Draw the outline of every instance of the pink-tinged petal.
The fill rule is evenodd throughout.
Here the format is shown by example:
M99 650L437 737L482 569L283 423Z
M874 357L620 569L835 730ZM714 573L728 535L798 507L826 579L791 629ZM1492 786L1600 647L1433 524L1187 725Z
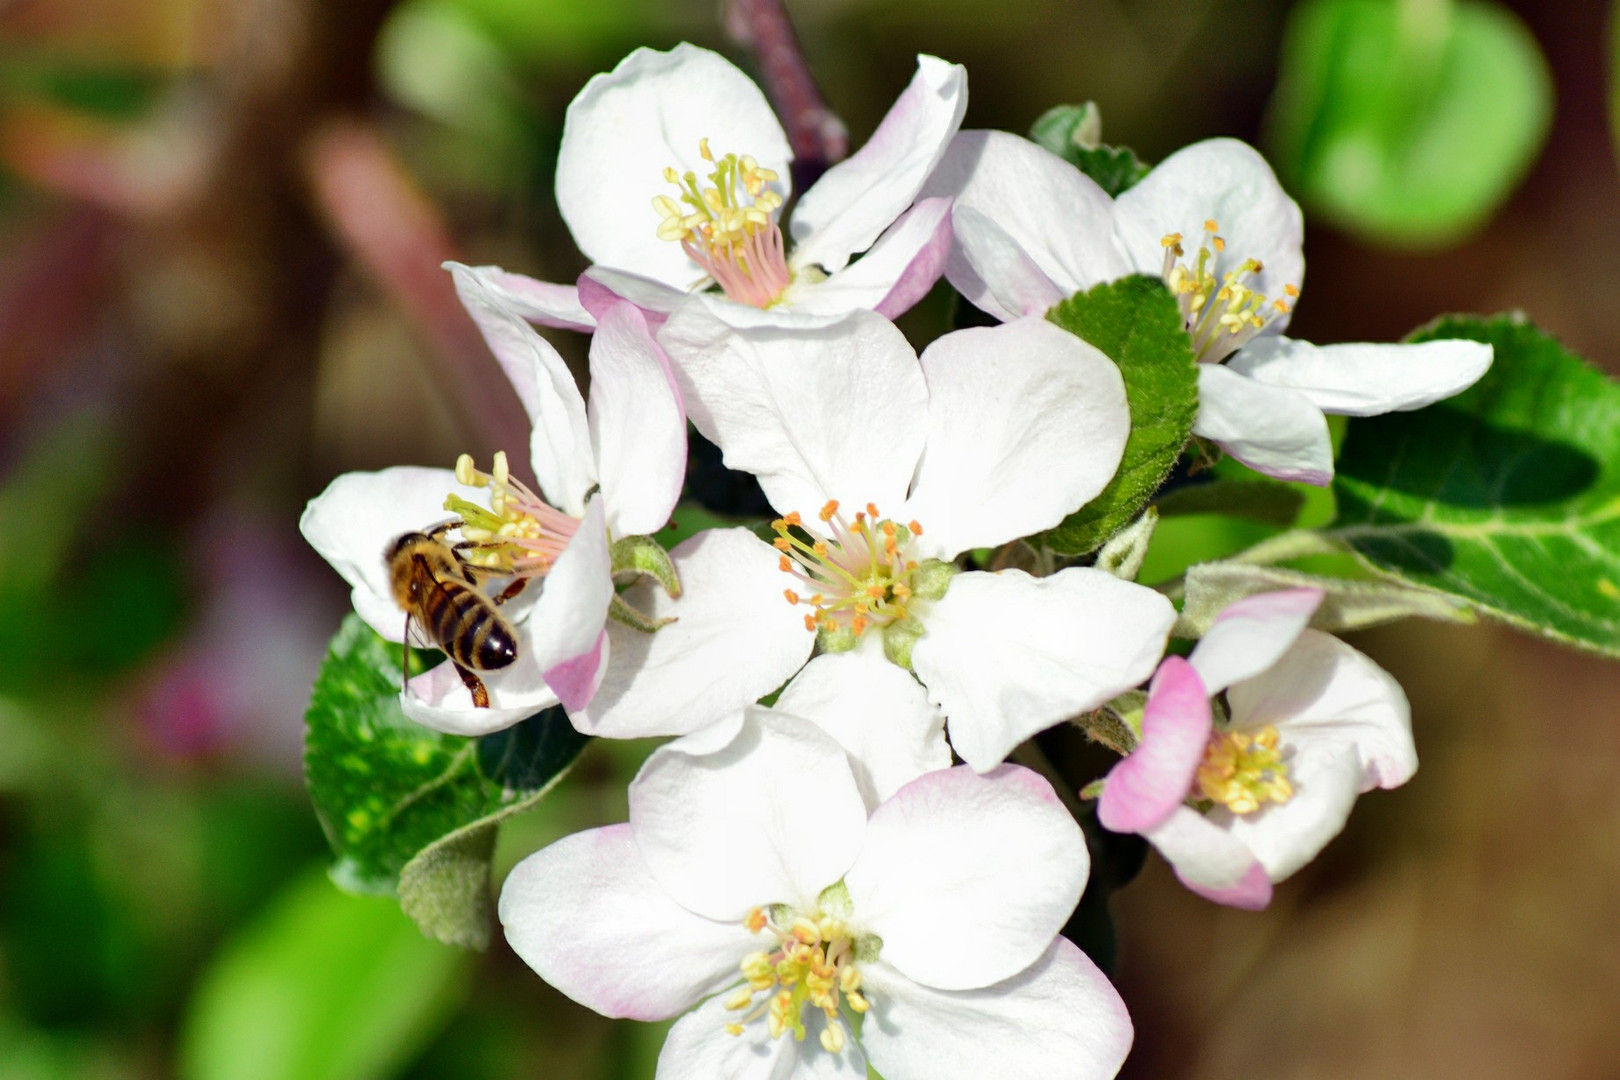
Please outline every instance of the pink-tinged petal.
M1269 298L1283 298L1285 285L1303 285L1303 219L1298 206L1281 187L1270 167L1257 151L1236 139L1222 138L1198 142L1175 153L1156 166L1142 181L1121 194L1115 204L1114 225L1121 249L1139 272L1157 276L1163 270L1165 235L1179 232L1188 262L1195 260L1206 221L1215 220L1225 244L1208 266L1218 279L1249 258L1264 264L1261 272L1246 283ZM1279 332L1288 321L1286 313L1271 325Z
M946 714L951 742L958 755L980 772L990 770L1024 739L1071 716L1096 707L1148 678L1161 656L1176 613L1168 600L1154 591L1092 568L1070 568L1039 580L1017 570L961 573L954 578L945 597L918 614L927 629L912 651L913 669Z
M919 985L883 961L862 965L863 989L872 1006L862 1027L862 1043L872 1063L889 1080L981 1080L989 1078L1108 1080L1116 1075L1130 1049L1134 1032L1125 1004L1104 975L1074 944L1061 937L1054 939L1038 960L1014 976L985 989L951 992Z
M1076 906L1087 880L1089 861L1084 835L1044 778L1019 766L1003 765L981 776L965 766L927 773L908 784L873 811L859 855L844 878L852 904L852 924L883 939L882 959L913 980L937 989L961 990L985 987L1017 974L1041 957Z
M1164 822L1186 799L1213 727L1209 695L1196 670L1186 660L1172 655L1162 662L1151 686L1142 721L1142 737L1139 745L1110 771L1098 808L1098 818L1106 828L1119 833L1144 832Z
M603 315L590 349L591 394L587 411L609 533L615 537L651 534L667 524L683 485L687 454L685 416L666 357L638 308L621 300Z
M1131 425L1123 380L1116 365L1097 349L1045 320L1031 316L998 327L965 329L941 336L925 349L920 361L928 392L928 435L905 514L924 526L920 544L927 553L947 558L974 547L990 547L1055 526L1105 487L1116 471Z
M599 321L614 304L627 301L643 311L655 330L670 313L690 296L689 292L637 274L604 266L592 266L581 274L578 285L580 299L583 306Z
M703 185L715 166L700 157L700 141L710 137L716 158L731 153L751 156L780 175L772 187L785 197L789 194L788 166L792 156L780 125L758 87L731 63L715 53L683 43L668 52L637 48L611 72L593 77L569 106L558 156L556 188L557 205L578 246L595 263L627 270L684 290L704 275L677 243L658 239L659 216L651 204L654 197L679 195L663 178L665 167L696 174Z
M1189 657L1208 693L1214 695L1243 680L1251 678L1271 667L1294 644L1320 604L1324 594L1320 589L1298 588L1257 594L1233 603L1224 608Z
M673 361L690 419L704 435L721 446L727 466L755 474L771 503L782 513L800 510L808 521L831 498L857 507L874 500L880 508L900 506L921 453L928 421L928 390L913 351L895 325L872 311L855 311L819 329L725 326L702 304L687 304L672 317L658 337Z
M402 641L406 616L393 597L385 556L387 550L402 533L422 530L449 518L443 507L446 495L460 488L449 470L403 466L372 473L346 473L333 480L325 490L308 503L298 523L303 537L352 586L351 598L357 614L388 641Z
M1293 794L1286 802L1267 804L1251 814L1235 815L1221 806L1210 811L1207 820L1223 828L1257 857L1271 881L1280 883L1314 858L1344 827L1358 793L1363 768L1353 745L1311 746L1290 745L1285 736L1284 748Z
M1323 412L1298 392L1257 382L1224 365L1202 363L1199 367L1200 406L1193 433L1217 442L1226 452L1256 470L1276 478L1324 486L1332 480L1333 460L1330 434Z
M1170 864L1177 876L1189 889L1217 903L1249 910L1261 910L1269 904L1273 887L1263 867L1246 845L1225 829L1188 807L1181 807L1162 823L1146 833L1146 837Z
M1068 292L1052 280L1016 240L988 215L973 207L961 206L953 210L953 245L961 253L947 262L952 285L975 306L1004 322L1027 316L1040 316L1064 299Z
M867 805L872 809L919 775L951 766L951 753L944 736L944 719L915 678L886 659L872 638L870 644L849 652L824 654L812 660L784 689L773 707L778 711L811 720L835 738L847 752Z
M974 305L1006 319L1027 313L1027 306L1003 306L1001 312L983 302L992 296L1007 297L1021 292L1016 282L995 280L996 271L1019 266L1003 254L973 250L982 239L1011 244L1064 296L1129 273L1132 265L1117 251L1112 224L1113 202L1099 186L1070 164L1028 140L999 131L965 131L957 135L921 194L925 196L956 196L956 243L946 269L947 279ZM964 209L985 217L998 228L996 233L980 229L964 232Z
M812 910L820 893L845 875L860 849L868 814L842 747L813 723L750 705L734 740L717 749L699 731L691 743L680 739L654 750L629 788L630 821L640 853L653 877L682 907L714 919L741 919L758 906L785 902L802 911Z
M581 732L615 738L679 735L694 731L782 686L808 659L816 635L804 628L801 612L782 598L784 576L777 567L779 553L746 529L704 531L677 546L670 554L683 586L682 598L671 600L660 586L645 580L622 593L626 601L651 617L676 619L650 635L610 621L608 631L613 655L600 688L588 708L570 715Z
M968 101L966 69L927 55L918 55L918 70L870 139L857 153L829 169L800 199L792 212L793 262L796 266L819 265L830 274L843 269L853 254L863 251L911 205L959 127Z
M602 498L592 497L577 531L540 584L541 593L525 626L527 633L520 638L520 648L530 651L546 679L571 713L588 703L598 681L602 631L614 590ZM549 674L556 670L565 684L551 684ZM565 669L561 666L576 659L581 663Z
M599 633L596 645L586 652L544 670L543 678L567 711L576 711L585 707L593 697L604 677L609 649L609 641L605 630Z
M791 312L836 316L858 309L872 309L891 319L909 309L929 291L942 273L951 242L950 199L923 200L901 217L861 259L824 280L794 285L785 299Z
M532 652L520 646L519 658L507 668L476 673L485 685L490 701L489 707L477 708L452 663L447 661L411 680L400 699L405 716L436 731L463 736L479 736L507 728L559 703L558 698L545 683Z
M480 271L457 263L448 263L459 297L519 396L532 423L531 464L544 496L560 509L577 517L583 513L586 493L596 482L583 396L561 357L519 314L505 305Z
M506 879L499 900L499 916L512 950L546 981L573 1000L609 1017L654 1021L676 1016L738 980L741 959L758 947L757 937L737 922L722 923L703 918L679 906L656 883L643 865L628 823L575 833L523 859Z
M581 303L578 287L544 282L494 266L479 266L469 268L481 278L486 289L510 309L529 322L548 327L588 333L594 329L595 319Z
M1459 340L1441 340L1410 344L1346 344L1322 346L1280 337L1262 337L1233 355L1227 366L1264 384L1295 390L1327 413L1363 416L1418 409L1454 395L1472 385L1488 370L1493 358L1492 346L1484 343Z
M672 1026L658 1058L656 1080L866 1080L868 1073L865 1058L846 1026L846 1042L840 1055L831 1055L820 1045L820 1033L827 1022L822 1011L808 1005L802 1014L807 1037L797 1041L790 1032L771 1039L763 1017L745 1026L740 1037L726 1033L725 1025L738 1022L741 1014L724 1009L725 994L708 1001Z
M1395 679L1364 655L1330 635L1307 629L1281 660L1260 675L1229 690L1234 729L1245 730L1269 724L1276 726L1287 744L1309 749L1354 746L1363 766L1358 790L1396 787L1409 780L1418 768L1407 698Z

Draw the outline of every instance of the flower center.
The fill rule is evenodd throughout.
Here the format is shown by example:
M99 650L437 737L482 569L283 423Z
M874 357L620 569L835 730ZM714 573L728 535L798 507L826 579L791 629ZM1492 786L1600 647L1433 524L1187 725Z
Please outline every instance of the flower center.
M662 219L656 232L660 239L680 242L684 250L722 289L729 299L763 309L777 301L790 282L782 234L772 215L782 207L782 196L767 186L778 179L776 171L761 167L753 157L728 154L716 161L706 138L699 142L701 157L716 166L703 187L695 173L678 174L673 167L665 167L664 178L679 189L678 199L665 195L655 197L652 204Z
M580 526L579 520L554 508L510 474L505 451L495 453L492 473L477 471L469 454L458 457L455 471L458 482L469 487L491 489L487 508L454 494L447 495L443 508L462 517L460 533L472 546L462 554L467 562L516 577L537 577L546 574Z
M1250 282L1264 268L1259 260L1248 258L1217 279L1212 269L1225 246L1214 219L1204 221L1204 237L1192 262L1182 261L1185 254L1180 233L1167 234L1160 242L1166 251L1162 276L1178 303L1192 341L1195 358L1202 362L1219 362L1246 344L1279 316L1288 312L1300 293L1297 286L1290 284L1283 287L1288 298L1271 300L1251 287Z
M748 1024L764 1017L773 1040L788 1031L799 1041L807 1035L802 1013L807 1005L820 1009L828 1020L820 1035L821 1045L831 1054L840 1054L847 1040L839 1011L843 1002L855 1013L865 1014L870 1004L860 992L862 981L856 960L871 958L881 946L876 938L854 936L842 917L819 909L810 916L798 915L784 905L754 909L744 922L751 931L775 938L775 946L746 955L740 966L745 981L725 1002L726 1009L747 1014L726 1026L727 1033L740 1036Z
M832 533L832 539L805 538L793 530L802 528L802 519L796 511L771 523L778 536L774 544L782 553L779 568L797 578L810 591L805 596L792 587L783 591L788 603L812 608L804 617L806 628L831 633L846 629L858 637L874 624L881 627L906 618L914 592L912 579L919 563L909 556L911 543L923 530L915 520L903 526L882 518L871 502L849 522L839 513L837 500L828 502L817 515Z
M1267 725L1251 733L1225 731L1213 733L1196 774L1195 793L1225 806L1237 814L1253 813L1267 802L1284 803L1294 792L1278 747L1278 732L1274 726Z

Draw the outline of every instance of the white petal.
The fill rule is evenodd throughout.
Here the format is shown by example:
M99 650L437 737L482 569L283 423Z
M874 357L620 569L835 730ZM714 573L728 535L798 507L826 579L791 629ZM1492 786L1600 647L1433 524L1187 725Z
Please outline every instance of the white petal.
M685 418L666 356L655 341L643 315L634 305L620 302L606 312L592 340L590 354L591 388L589 415L593 447L607 515L606 524L613 537L650 534L664 527L679 497L685 473L687 451Z
M859 851L868 816L843 748L811 722L750 705L734 739L718 749L700 732L654 750L629 788L630 820L639 852L656 881L682 906L713 919L743 919L754 907L785 902L801 911L812 910L820 893L845 875Z
M1331 441L1325 416L1304 396L1292 390L1264 385L1224 365L1202 363L1199 367L1199 413L1193 429L1195 434L1214 440L1242 463L1273 477L1325 486L1334 474Z
M1161 655L1176 613L1168 600L1154 591L1091 568L1071 568L1039 580L1017 570L962 573L953 579L946 595L922 616L927 633L913 646L913 666L934 700L947 714L951 742L958 755L980 772L992 768L1023 740L1045 728L1098 705L1149 677Z
M486 289L502 303L529 322L549 327L590 333L596 321L580 302L577 286L545 282L495 266L479 266L468 268L481 279Z
M545 683L532 650L520 648L518 659L505 669L477 673L488 691L490 707L476 707L452 663L448 661L411 680L400 700L405 716L434 730L454 735L479 736L507 728L559 703L558 698Z
M965 765L929 773L911 782L873 811L859 856L845 877L856 926L883 939L882 959L916 982L944 990L983 988L1016 974L1040 958L1075 908L1088 878L1089 859L1083 834L1045 779L1020 766L1004 765L980 777Z
M726 466L756 474L767 497L782 514L799 509L808 520L831 498L859 507L869 501L897 508L902 501L922 448L928 417L928 392L913 350L892 323L872 311L855 311L820 330L726 327L701 304L688 304L674 314L658 337L674 362L690 419L704 435L721 446Z
M592 664L584 671L570 670L565 678L551 674L556 667L588 654L596 647L606 621L607 610L614 591L602 497L592 497L579 529L540 584L540 596L525 627L527 633L519 645L532 651L537 665L570 712L585 707L600 680L600 665Z
M741 958L758 948L757 937L738 922L723 923L701 918L674 902L655 882L641 860L628 823L575 833L527 857L511 871L500 893L499 916L511 948L543 979L572 999L606 1016L654 1021L678 1015L710 995L738 981Z
M1272 894L1271 882L1253 852L1227 830L1191 808L1181 806L1164 822L1144 834L1172 867L1184 885L1203 896L1216 902L1251 910L1263 909L1269 904Z
M403 533L422 530L450 518L443 506L446 496L460 487L450 470L403 466L372 473L346 473L333 480L325 490L307 504L299 523L302 535L352 587L351 597L356 612L377 632L394 643L403 639L405 614L393 597L385 555L392 542Z
M447 263L463 304L514 387L533 425L530 448L532 468L545 497L558 508L577 517L583 513L585 494L596 481L583 397L560 355L512 309L504 305L479 270L456 263Z
M984 213L974 207L960 206L953 211L954 252L947 264L952 284L970 302L1003 322L1029 315L1041 315L1065 298L1069 291L1054 282L1007 231Z
M1164 250L1161 241L1168 234L1180 232L1187 262L1195 259L1206 221L1215 220L1225 248L1214 256L1210 269L1218 279L1247 259L1259 259L1264 269L1248 284L1270 298L1284 297L1284 285L1302 286L1304 269L1302 248L1303 220L1298 206L1281 187L1270 167L1257 151L1236 139L1222 138L1195 143L1171 155L1115 201L1114 225L1121 249L1138 271L1156 276L1163 270ZM1279 331L1287 324L1287 314L1272 324Z
M631 53L610 73L594 76L569 106L558 156L556 191L558 207L578 246L594 262L629 270L685 290L703 274L675 242L660 240L656 234L660 218L651 203L656 196L679 194L662 178L665 167L694 172L704 186L715 165L700 158L699 141L712 137L715 157L731 153L754 156L761 166L775 170L781 179L771 186L786 198L791 151L779 124L759 88L731 63L715 53L683 43L666 53L642 48Z
M964 131L957 136L922 192L923 196L955 195L959 212L964 207L984 215L1018 246L1064 296L1130 272L1130 265L1115 248L1112 223L1112 201L1098 185L1062 159L1031 142L1011 134L994 131ZM977 279L959 223L956 249L947 266L947 278L975 305L991 310L980 302L985 288L998 296L1013 291L995 280ZM1008 266L1006 259L985 259L985 266Z
M793 312L836 316L855 309L873 309L892 320L924 297L943 271L951 242L950 199L930 199L921 201L898 220L860 260L822 281L793 286L786 299Z
M889 1080L1048 1080L1107 1080L1117 1074L1130 1048L1134 1032L1125 1004L1100 970L1074 945L1062 937L1055 939L1039 959L1017 975L986 989L954 992L935 990L913 982L881 961L861 966L871 1008L862 1027L862 1044L873 1064Z
M1493 354L1491 345L1473 341L1439 340L1413 344L1347 344L1320 346L1281 337L1264 337L1244 347L1227 363L1232 369L1265 384L1295 390L1325 412L1359 417L1417 409L1451 396L1472 385L1489 369Z
M1224 608L1188 658L1211 696L1270 667L1293 645L1322 601L1322 590L1302 588L1263 593L1240 600Z
M655 618L677 618L650 635L611 621L608 626L613 655L602 684L589 706L570 717L580 731L615 738L688 734L778 688L802 666L814 645L814 634L804 628L801 612L782 598L784 576L778 568L779 553L745 529L707 530L678 545L671 553L684 593L674 601L649 580L624 591L624 600Z
M1337 748L1321 745L1288 747L1292 752L1285 757L1294 791L1288 802L1266 805L1251 814L1234 815L1220 806L1210 812L1208 820L1224 827L1256 856L1273 882L1283 881L1315 857L1344 826L1357 795L1363 769L1353 746L1340 744Z
M1093 346L1043 319L1031 317L991 328L964 329L942 336L925 349L920 361L928 386L928 436L906 513L923 525L922 548L946 558L971 548L993 546L1055 526L1105 487L1117 469L1131 425L1123 380L1116 365Z
M967 79L964 67L919 54L917 72L867 143L857 153L829 169L801 198L792 212L793 261L796 266L819 265L831 274L843 269L853 254L864 250L909 207L960 126L967 102Z
M829 1055L820 1044L820 1033L826 1023L823 1013L809 1005L802 1014L807 1036L800 1042L789 1032L772 1040L763 1017L746 1026L740 1036L731 1036L723 1028L740 1020L740 1014L724 1009L725 994L709 1000L673 1025L660 1053L655 1080L866 1080L868 1073L864 1055L846 1027L846 1041L841 1055Z
M1230 689L1234 728L1247 729L1276 724L1286 743L1304 746L1354 745L1364 766L1358 789L1393 788L1408 780L1418 768L1407 698L1395 679L1364 655L1330 635L1307 629L1284 657L1262 674Z
M605 266L597 265L589 268L581 275L579 287L581 303L594 315L604 313L618 301L628 301L649 315L650 319L666 316L687 299L690 294L685 289L677 288L638 274Z
M887 660L877 648L865 647L848 652L822 655L812 660L785 688L773 707L778 711L811 720L834 737L846 750L868 806L873 808L909 782L927 772L950 767L951 754L944 735L944 718L912 675Z

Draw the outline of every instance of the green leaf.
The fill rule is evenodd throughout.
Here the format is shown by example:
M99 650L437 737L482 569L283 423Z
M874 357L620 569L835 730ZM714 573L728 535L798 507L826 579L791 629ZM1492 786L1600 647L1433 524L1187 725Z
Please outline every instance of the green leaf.
M1052 309L1047 318L1097 347L1116 362L1124 378L1133 425L1118 471L1103 492L1045 535L1047 544L1059 554L1078 555L1093 551L1135 518L1162 483L1187 443L1198 410L1197 367L1177 304L1158 278L1138 275L1099 285L1072 297Z
M465 954L428 940L388 900L342 894L317 872L303 876L273 900L268 909L229 941L198 981L180 1035L180 1075L186 1080L377 1080L397 1074L431 1038L460 1002L470 972Z
M1048 110L1032 124L1030 137L1035 142L1077 167L1114 198L1140 181L1151 171L1130 148L1109 146L1100 143L1101 127L1100 112L1093 101L1080 105L1060 105Z
M1161 516L1170 517L1200 514L1223 514L1283 527L1294 523L1305 503L1305 494L1287 484L1264 480L1218 478L1210 482L1189 484L1162 495L1154 501Z
M1312 0L1296 8L1289 20L1268 127L1270 155L1283 178L1315 212L1367 237L1403 246L1446 245L1485 221L1524 175L1545 138L1551 116L1552 82L1534 38L1513 14L1494 4L1470 0Z
M473 841L468 835L535 804L573 763L587 740L575 731L560 709L547 710L507 730L476 739L440 734L406 719L399 705L401 647L388 643L352 614L337 634L316 682L306 720L305 776L319 820L338 859L332 877L351 891L399 893L408 910L421 919L424 931L464 945L487 940L488 840ZM469 860L479 850L485 852L481 871L471 870ZM400 874L420 858L406 882ZM482 937L473 927L475 919L486 924ZM460 897L461 908L452 911L450 896ZM443 840L453 845L447 850L434 849ZM423 665L414 657L413 672Z
M1367 564L1407 582L1455 595L1514 625L1584 648L1620 656L1620 423L1620 386L1563 348L1556 340L1516 315L1489 318L1449 317L1414 335L1414 340L1460 338L1490 342L1496 351L1492 367L1474 387L1447 402L1419 411L1351 421L1335 482L1340 514L1330 535L1346 543Z

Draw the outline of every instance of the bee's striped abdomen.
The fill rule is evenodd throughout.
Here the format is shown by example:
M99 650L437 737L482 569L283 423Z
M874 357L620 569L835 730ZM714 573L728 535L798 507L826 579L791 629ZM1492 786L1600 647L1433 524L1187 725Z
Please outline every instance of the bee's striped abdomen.
M434 639L453 660L469 668L491 670L507 666L516 659L516 644L510 629L489 600L473 589L442 579L426 592L422 605L423 622Z

